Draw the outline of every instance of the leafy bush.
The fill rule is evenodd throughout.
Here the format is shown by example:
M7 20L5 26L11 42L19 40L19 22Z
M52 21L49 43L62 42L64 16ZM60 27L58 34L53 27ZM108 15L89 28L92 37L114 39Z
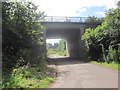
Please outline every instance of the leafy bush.
M86 29L86 31L84 35L83 34L82 38L85 42L86 47L86 51L88 52L89 57L93 60L105 61L109 62L114 61L118 61L120 60L120 56L119 52L120 52L119 46L120 38L120 24L119 20L120 16L120 9L116 8L118 9L112 9L108 11L107 10L106 17L105 16L104 20L101 25L100 24L97 28L93 29Z
M23 80L29 81L27 78L33 77L37 79L45 78L44 77L47 63L46 62L46 49L44 45L43 39L44 39L43 35L44 31L44 27L36 20L41 19L41 21L44 17L44 12L37 12L37 10L38 6L37 6L31 2L27 2L25 1L23 2L3 2L2 5L2 50L3 54L2 52L3 72L3 87L17 87L17 86L20 81L23 77ZM30 65L27 69L21 69L25 66L27 66ZM21 71L22 70L24 71ZM39 71L41 72L38 72Z

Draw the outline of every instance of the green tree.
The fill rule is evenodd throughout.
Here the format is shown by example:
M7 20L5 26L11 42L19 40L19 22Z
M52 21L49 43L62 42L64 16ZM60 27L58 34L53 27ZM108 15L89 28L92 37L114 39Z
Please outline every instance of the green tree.
M58 49L60 52L64 52L66 50L65 41L64 40L60 40L59 43Z
M119 23L120 15L120 9L116 8L118 9L110 9L110 10L106 12L106 18L105 16L104 21L101 26L96 27L98 28L92 29L87 29L83 37L83 40L85 40L85 45L86 43L87 50L91 58L96 60L100 59L100 57L104 58L102 57L106 56L106 58L109 58L107 59L106 60L110 59L109 60L113 59L111 60L117 60L118 62L119 58L119 56L120 54L118 53L119 51L118 47L119 49L120 35L120 21ZM110 57L114 57L111 55L110 56L110 52L114 52L115 53L116 51L116 55L114 54L117 58L117 59L110 58ZM104 59L105 61L105 57Z
M35 65L33 66L45 67L46 52L45 48L43 44L44 43L43 41L44 37L43 36L44 28L40 23L36 21L37 19L42 17L43 19L44 13L45 12L37 12L37 10L38 6L37 6L31 2L3 2L2 5L2 37L2 52L3 62L3 78L10 78L5 75L10 75L10 73L12 70L14 68L19 65L24 65L28 63L32 66Z
M58 54L62 56L66 56L66 44L65 39L64 41L63 39L59 41L58 50L59 51Z
M101 19L103 18L99 19L98 18L94 16L90 16L83 22L92 23L96 23L94 22L99 23L104 19Z

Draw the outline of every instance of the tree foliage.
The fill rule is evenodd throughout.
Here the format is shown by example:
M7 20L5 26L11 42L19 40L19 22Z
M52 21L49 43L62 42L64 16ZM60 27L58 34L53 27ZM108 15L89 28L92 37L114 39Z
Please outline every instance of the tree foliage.
M103 19L101 17L101 19L94 16L90 16L83 22L90 23L100 23Z
M39 18L42 19L44 15L44 12L37 12L37 6L31 2L3 2L2 5L2 37L2 45L3 67L3 79L5 74L6 77L6 71L8 75L9 74L8 72L12 71L13 68L17 67L22 66L29 63L32 67L33 65L36 66L45 67L45 63L46 53L45 48L43 44L44 42L43 43L44 36L43 38L44 27L38 22L35 21Z
M92 59L97 60L99 59L101 60L105 60L110 61L110 60L114 61L112 60L118 61L120 56L120 52L119 48L120 42L120 20L119 22L120 18L120 9L118 8L116 9L110 9L110 10L106 12L106 18L105 16L103 23L102 21L102 25L100 25L96 28L94 29L90 29L90 28L86 30L86 31L82 38L85 42L86 48L87 46L87 51L89 55ZM103 58L101 59L99 58Z
M64 41L63 39L59 41L58 49L60 52L64 52L66 49L65 39Z

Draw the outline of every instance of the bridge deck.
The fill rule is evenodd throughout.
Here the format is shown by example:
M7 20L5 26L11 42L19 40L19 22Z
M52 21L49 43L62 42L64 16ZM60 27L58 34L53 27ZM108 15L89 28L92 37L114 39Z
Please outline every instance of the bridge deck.
M76 22L80 23L84 22L85 23L87 18L89 17L69 17L55 16L46 16L46 18L45 16L43 20L39 20L37 21L44 22Z

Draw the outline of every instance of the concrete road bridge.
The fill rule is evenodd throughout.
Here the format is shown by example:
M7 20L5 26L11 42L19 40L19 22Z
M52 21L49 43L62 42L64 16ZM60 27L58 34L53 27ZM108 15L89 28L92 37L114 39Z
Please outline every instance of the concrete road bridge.
M45 17L43 21L40 21L42 25L44 25L46 29L45 31L45 35L46 39L56 39L61 38L66 40L67 46L68 55L72 58L82 59L86 58L85 48L84 45L84 41L81 40L82 35L84 34L86 29L89 28L94 28L101 24L100 22L96 23L98 22L86 22L84 21L88 18L86 17L54 17L50 16L52 17Z

